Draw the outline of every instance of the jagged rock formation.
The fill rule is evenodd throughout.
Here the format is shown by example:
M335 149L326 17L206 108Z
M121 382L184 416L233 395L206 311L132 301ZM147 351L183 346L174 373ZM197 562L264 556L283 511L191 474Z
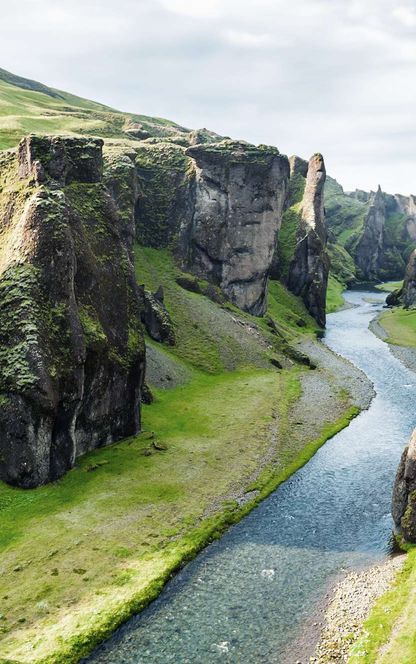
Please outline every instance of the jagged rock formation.
M382 281L399 279L403 277L407 260L416 240L416 199L412 196L391 195L384 192L379 188L377 192L367 192L359 190L347 194L335 180L328 178L325 201L327 212L327 220L333 246L346 250L355 262L355 277L360 281ZM338 268L342 268L342 262L337 261L331 270L341 281L346 282Z
M326 252L327 232L325 223L324 202L323 198L326 174L324 160L320 154L316 154L310 159L307 172L306 183L302 201L300 220L296 236L296 244L293 258L290 264L287 282L288 288L294 293L301 296L308 310L320 326L324 328L326 318L325 314L326 292L329 269L329 259Z
M355 260L363 278L369 281L377 281L383 255L384 239L384 227L386 215L386 207L383 193L379 187L376 193L372 196L368 213L365 219L363 233L355 249Z
M192 191L194 199L191 223L182 236L182 261L185 269L218 285L228 298L240 308L255 315L262 315L266 308L267 283L287 190L289 167L287 158L279 154L277 149L264 146L255 147L248 144L224 140L222 143L193 146L185 153L193 159L195 166L195 180Z
M144 370L144 348L140 319L140 299L127 247L123 240L124 226L113 199L102 182L102 140L28 137L20 145L18 155L9 154L1 158L0 173L0 478L14 485L33 487L57 478L74 465L76 457L89 450L137 432L139 428L139 402Z
M411 437L409 444L402 454L394 485L392 501L392 514L396 527L406 541L416 543L416 428Z

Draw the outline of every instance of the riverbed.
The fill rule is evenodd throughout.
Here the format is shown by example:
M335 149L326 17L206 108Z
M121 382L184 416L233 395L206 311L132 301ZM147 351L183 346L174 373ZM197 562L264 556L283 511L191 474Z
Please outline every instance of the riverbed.
M364 371L374 385L376 395L369 409L361 413L351 424L323 446L308 464L295 474L257 508L202 553L169 583L158 599L138 616L128 622L87 660L91 664L206 664L212 662L231 662L240 664L279 664L290 661L290 644L298 639L303 625L310 620L325 594L331 581L345 572L384 560L390 554L392 522L390 515L391 489L400 455L414 425L414 403L416 376L391 354L388 346L368 329L369 323L382 306L385 296L381 293L349 292L345 296L353 307L329 316L323 343ZM307 661L297 654L293 661Z

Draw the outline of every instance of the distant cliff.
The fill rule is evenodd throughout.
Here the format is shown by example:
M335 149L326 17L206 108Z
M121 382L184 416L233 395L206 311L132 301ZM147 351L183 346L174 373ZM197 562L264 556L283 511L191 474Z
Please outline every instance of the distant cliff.
M416 241L416 205L414 196L391 195L384 192L380 188L375 192L366 192L359 190L347 194L335 180L328 178L325 195L326 216L330 238L330 253L332 247L346 251L353 261L349 268L350 275L343 273L343 260L333 261L332 271L346 283L354 281L373 281L394 280L403 278L406 264Z

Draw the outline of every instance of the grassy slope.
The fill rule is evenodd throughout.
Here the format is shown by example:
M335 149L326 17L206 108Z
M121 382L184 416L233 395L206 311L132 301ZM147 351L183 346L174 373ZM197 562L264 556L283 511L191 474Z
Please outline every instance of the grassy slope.
M338 243L343 247L347 246L352 237L362 230L368 205L345 194L342 187L332 178L328 177L325 186L325 205L327 216L327 220L329 228L336 238Z
M269 363L270 356L279 356L279 347L270 349L273 339L266 322L240 313L232 307L220 308L204 297L182 290L174 281L177 271L168 252L138 248L136 255L138 279L152 289L163 283L166 301L176 326L178 346L168 350L159 346L159 354L186 371L188 382L171 390L155 390L156 402L143 410L144 434L87 455L59 482L28 492L0 485L0 506L2 525L0 540L3 573L1 583L0 657L20 662L75 662L129 616L155 597L172 571L243 514L310 458L316 449L357 413L347 404L338 422L325 422L314 440L294 439L291 434L290 405L300 396L300 367L292 364L292 370L275 371ZM289 341L312 333L313 325L302 304L277 283L272 283L269 309L279 330ZM257 499L239 509L233 496L257 488ZM272 450L275 459L265 465L264 458ZM308 325L298 328L299 317Z
M342 294L345 289L345 285L341 283L338 279L330 273L328 281L327 297L326 302L326 309L327 313L332 313L336 311L341 309L344 305L345 301Z
M381 284L378 284L374 287L379 290L387 292L392 292L401 288L403 284L403 281L388 281L390 282L385 282Z
M384 312L380 318L380 323L386 331L388 335L386 342L404 346L416 347L416 310L412 309L407 310L401 307L395 307Z
M0 150L16 146L23 135L30 133L58 134L86 134L118 139L131 139L124 131L127 122L137 122L153 136L187 131L174 123L158 118L122 113L98 103L83 99L65 92L50 90L59 96L55 97L37 90L23 89L3 80L0 69Z

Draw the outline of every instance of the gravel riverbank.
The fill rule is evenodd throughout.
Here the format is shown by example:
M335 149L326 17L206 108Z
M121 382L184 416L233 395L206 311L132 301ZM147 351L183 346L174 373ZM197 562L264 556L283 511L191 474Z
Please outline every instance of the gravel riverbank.
M406 558L405 554L394 557L379 565L371 567L360 572L349 573L336 587L332 598L325 614L324 626L321 635L320 641L313 656L309 660L309 664L343 664L347 662L350 648L362 633L362 626L369 614L376 600L388 590L392 583L398 570L402 567Z

